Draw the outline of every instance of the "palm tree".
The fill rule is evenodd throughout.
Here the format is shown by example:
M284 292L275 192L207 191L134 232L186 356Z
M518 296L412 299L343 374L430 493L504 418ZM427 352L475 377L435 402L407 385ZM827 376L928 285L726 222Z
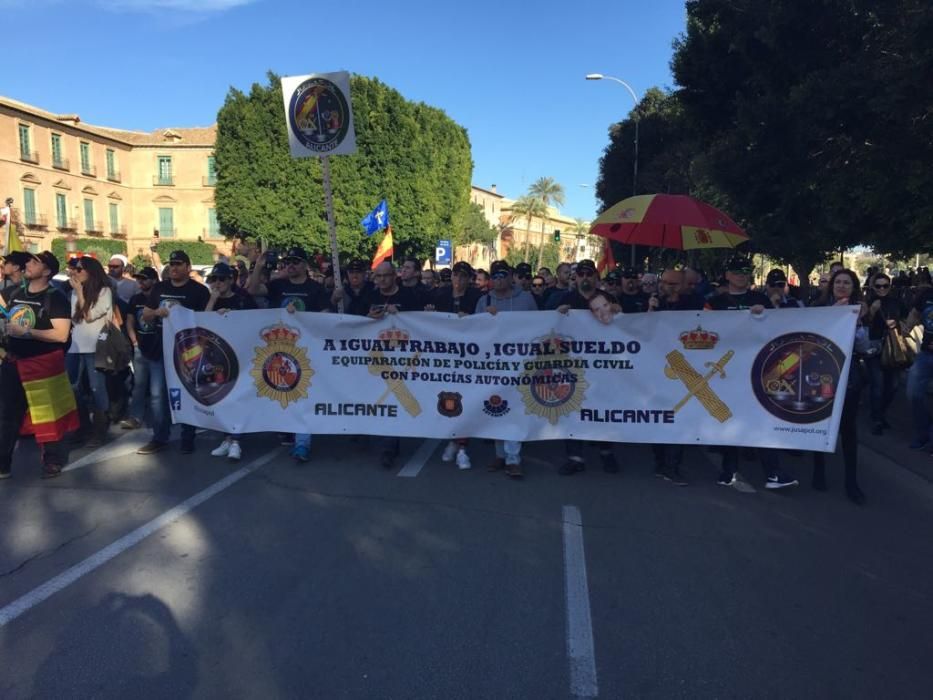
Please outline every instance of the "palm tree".
M579 217L575 219L575 223L569 228L569 233L573 235L573 258L575 261L579 250L579 241L581 237L585 237L589 231L589 227L585 220Z
M535 198L530 195L524 195L515 201L512 206L510 221L514 223L519 218L524 218L526 221L526 234L524 238L523 253L522 252L523 260L527 260L528 245L532 224L533 217L542 217L543 221L547 215L547 207L541 200Z
M539 258L540 258L544 243L547 212L547 207L551 205L562 206L565 201L565 194L563 186L558 183L554 178L548 177L541 177L534 182L529 189L528 196L538 200L542 203L546 213L542 217L541 239L539 243Z

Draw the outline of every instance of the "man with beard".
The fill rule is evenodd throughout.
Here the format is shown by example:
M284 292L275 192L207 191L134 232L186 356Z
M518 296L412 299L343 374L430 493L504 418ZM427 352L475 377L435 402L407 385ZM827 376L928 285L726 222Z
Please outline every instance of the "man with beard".
M431 295L431 291L422 281L422 263L415 257L409 256L404 259L402 264L399 269L398 273L400 285L414 295L416 303L420 311L426 305L430 303Z
M269 301L269 308L286 308L290 311L307 312L317 312L329 310L329 298L322 284L314 281L309 274L307 253L299 246L293 246L286 253L283 259L284 265L284 275L270 280L266 285L261 282L260 265L256 265L250 275L247 291L251 296L266 296ZM267 265L275 259L267 253Z
M559 264L556 269L556 273L553 286L547 288L545 300L545 309L552 310L556 309L560 304L563 297L570 289L570 279L572 267L569 263L564 262Z
M345 268L347 280L343 285L335 288L331 296L331 302L333 310L337 310L338 301L343 301L343 313L351 315L365 316L369 313L370 295L372 291L372 284L366 280L367 265L362 259L352 259Z
M493 288L479 299L474 313L489 313L495 315L500 312L527 311L537 311L537 306L531 294L512 284L512 268L506 261L500 260L492 263L491 269ZM523 474L521 463L521 442L496 440L495 445L496 459L489 467L489 471L496 471L504 468L507 475L512 478L521 478Z
M746 310L755 315L761 315L767 307L772 307L772 301L762 293L749 289L753 266L748 258L737 255L728 262L726 276L727 290L705 302L706 310L730 310L735 311ZM770 489L779 489L798 485L798 481L784 474L779 467L779 454L777 450L758 448L757 453L765 473L765 488ZM718 481L720 485L735 487L743 491L741 479L736 478L741 448L733 446L726 446L722 448L722 468Z
M514 270L514 280L521 288L523 290L530 293L531 289L532 269L530 264L526 262L522 262L517 264Z
M483 269L476 269L474 277L474 286L482 293L486 293L490 288L490 281L488 272Z
M604 291L598 289L599 278L595 263L591 260L586 259L577 263L576 271L577 283L576 290L566 293L557 311L561 313L568 313L571 309L584 310L591 310L590 302L596 296L610 296ZM585 463L582 453L583 442L579 440L565 439L566 462L557 470L560 475L571 475L585 470ZM597 442L603 470L608 473L617 473L619 469L613 453L613 444L608 442ZM616 300L610 297L614 309L619 309Z
M649 295L642 291L638 273L636 269L632 267L626 267L621 272L621 294L618 299L623 313L638 313L648 311Z

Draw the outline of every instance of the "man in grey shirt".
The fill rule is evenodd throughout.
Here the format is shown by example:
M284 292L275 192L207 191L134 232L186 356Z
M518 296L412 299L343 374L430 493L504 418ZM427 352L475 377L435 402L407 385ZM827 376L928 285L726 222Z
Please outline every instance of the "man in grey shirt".
M115 287L117 294L121 300L128 304L131 298L139 292L139 284L133 279L124 277L125 268L128 262L127 258L119 253L112 256L107 265L108 273L112 280L111 285Z
M494 315L500 312L525 311L538 311L537 304L532 294L513 284L511 266L505 261L494 261L490 269L492 289L480 297L476 306L476 314L486 312ZM513 478L521 478L523 474L521 466L521 442L495 440L496 459L489 467L490 471L496 471L504 468L507 475Z

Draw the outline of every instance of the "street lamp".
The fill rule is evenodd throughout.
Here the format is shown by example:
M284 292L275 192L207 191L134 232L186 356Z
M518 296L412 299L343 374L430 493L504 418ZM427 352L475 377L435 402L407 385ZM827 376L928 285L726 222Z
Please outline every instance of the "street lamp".
M633 88L626 82L618 78L597 73L590 73L585 76L587 80L610 80L622 85L628 91L634 102L633 118L635 126L634 149L633 184L633 196L637 194L638 161L639 157L639 116L637 110L639 100ZM635 263L635 246L632 244L632 267Z

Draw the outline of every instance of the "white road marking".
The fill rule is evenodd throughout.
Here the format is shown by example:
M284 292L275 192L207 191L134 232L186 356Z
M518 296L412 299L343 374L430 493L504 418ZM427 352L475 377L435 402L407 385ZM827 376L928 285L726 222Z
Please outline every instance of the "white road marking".
M62 471L67 472L119 457L135 454L138 449L149 442L152 438L152 433L150 429L144 427L131 431L125 432L110 442L94 450L66 466ZM169 442L171 443L180 441L180 434L176 433L170 437ZM200 429L196 431L198 435L206 431Z
M174 523L200 504L215 496L274 459L282 451L279 447L256 459L154 519L110 544L89 557L0 609L0 628L1 628L87 574L95 570L156 532Z
M564 505L563 510L563 540L567 627L567 651L570 668L570 689L573 698L597 698L598 692L594 647L581 514L576 506Z
M397 476L410 478L417 477L427 461L439 445L441 441L436 439L426 439L399 472Z

